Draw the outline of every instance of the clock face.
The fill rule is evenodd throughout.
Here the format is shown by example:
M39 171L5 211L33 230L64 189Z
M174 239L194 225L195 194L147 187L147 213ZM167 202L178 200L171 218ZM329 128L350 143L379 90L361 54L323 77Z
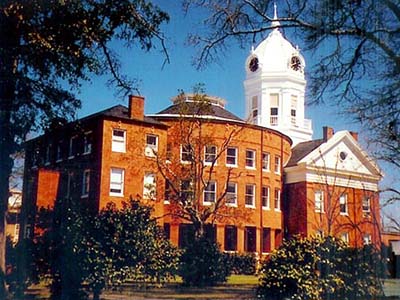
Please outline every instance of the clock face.
M291 60L290 65L291 68L296 71L300 71L302 68L302 66L300 58L297 56L292 56Z
M250 71L254 72L257 71L257 70L259 66L259 62L257 57L253 57L250 61L249 63L249 67Z

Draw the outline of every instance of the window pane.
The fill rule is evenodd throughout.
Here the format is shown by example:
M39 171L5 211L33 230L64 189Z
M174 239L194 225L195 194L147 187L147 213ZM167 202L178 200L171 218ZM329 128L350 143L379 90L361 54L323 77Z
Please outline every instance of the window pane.
M236 165L237 163L237 149L235 148L230 147L228 148L227 149L227 154L226 163L230 165Z
M236 251L237 249L237 227L235 226L228 225L226 226L225 227L225 235L224 239L225 239L224 247L225 251Z
M256 227L245 226L245 251L248 252L256 252Z

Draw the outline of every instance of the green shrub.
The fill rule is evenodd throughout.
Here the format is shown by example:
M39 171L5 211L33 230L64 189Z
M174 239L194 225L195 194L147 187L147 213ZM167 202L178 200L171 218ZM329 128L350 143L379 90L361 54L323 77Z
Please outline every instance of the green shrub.
M195 239L184 251L181 257L180 275L181 275L184 285L191 286L212 286L221 283L226 282L230 272L226 257L220 250L218 245L206 238L202 238L198 239Z
M236 253L226 253L223 255L225 255L230 271L231 274L254 275L256 272L256 266L257 262L255 254L251 253L240 253L242 254Z
M258 290L259 297L265 299L298 299L306 300L339 299L343 300L361 297L365 299L382 293L379 278L380 274L376 266L380 265L379 256L371 248L355 249L350 249L343 242L332 237L320 238L305 238L297 237L287 241L271 255L270 259L263 263L261 270L260 283Z

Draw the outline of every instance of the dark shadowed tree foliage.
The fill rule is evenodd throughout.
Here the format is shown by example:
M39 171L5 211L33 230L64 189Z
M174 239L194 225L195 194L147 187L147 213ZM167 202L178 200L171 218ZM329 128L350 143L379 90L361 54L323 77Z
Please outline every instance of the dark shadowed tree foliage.
M252 44L257 44L276 26L280 26L282 31L290 34L313 59L308 62L310 66L307 73L308 81L309 102L314 103L326 102L340 108L339 113L347 114L360 123L368 135L369 141L376 158L381 159L389 163L400 171L400 7L398 1L388 0L379 1L371 0L361 1L339 0L293 0L279 1L277 22L271 23L274 17L274 0L239 0L235 1L215 0L188 0L185 5L188 10L201 8L207 11L204 21L208 30L194 32L188 40L200 50L195 62L197 66L202 67L226 54L233 41L237 42L243 47L249 49ZM395 199L400 199L398 190L389 190Z
M80 107L80 102L72 93L79 88L81 80L88 80L92 74L100 75L111 74L109 83L118 87L117 91L128 92L131 88L136 88L135 81L130 81L120 74L120 66L116 53L111 46L111 42L122 41L124 46L150 50L156 44L160 44L168 60L163 36L160 30L160 25L168 21L169 16L147 0L127 0L113 1L91 0L74 1L70 0L45 0L33 1L3 0L0 5L0 187L0 272L4 274L5 268L5 217L9 188L9 179L13 165L12 154L16 151L28 132L50 125L50 120L59 117L72 117L76 108ZM4 298L4 280L0 285L0 298Z
M55 209L44 214L40 214L42 224L47 223L46 229L33 240L23 240L17 251L24 255L26 265L20 270L15 270L9 280L14 296L23 298L24 287L29 284L37 282L41 279L50 279L51 299L76 300L89 298L89 293L93 294L92 299L99 299L103 289L116 288L128 280L161 284L176 276L178 269L180 251L170 243L152 215L152 208L141 204L136 200L131 200L123 203L121 208L117 208L114 203L110 203L97 215L90 213L78 204L71 201L62 203L58 202Z
M343 241L329 236L325 238L318 237L310 238L295 237L287 241L262 264L260 275L260 283L258 289L259 298L275 300L285 299L312 300L339 299L347 300L354 299L372 299L383 294L380 279L383 275L383 265L379 253L369 245L358 249L349 248Z
M117 208L114 203L109 203L106 208L101 211L94 221L88 235L85 236L82 244L76 248L76 253L82 253L85 259L85 280L93 293L93 299L99 299L101 292L104 288L113 288L117 287L129 279L138 282L150 282L161 284L177 275L179 255L179 250L170 243L166 238L162 229L157 225L157 221L152 216L152 208L143 205L138 201L132 199L122 204L122 208Z
M213 286L225 282L230 274L230 267L228 263L228 257L221 252L218 244L204 237L201 237L196 239L185 248L180 260L181 260L179 274L181 275L184 285L191 286Z

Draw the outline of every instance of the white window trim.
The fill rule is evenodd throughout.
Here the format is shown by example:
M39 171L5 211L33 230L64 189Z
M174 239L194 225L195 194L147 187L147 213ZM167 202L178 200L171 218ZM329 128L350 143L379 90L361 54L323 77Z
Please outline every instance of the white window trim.
M262 152L262 170L265 172L270 172L270 170L271 156L269 152ZM267 168L264 168L264 155L268 157L268 161Z
M324 192L320 190L318 190L314 192L314 202L315 212L320 213L325 213L324 208ZM321 196L320 203L320 207L321 208L317 209L317 193L320 193L320 198Z
M263 197L264 197L262 194L262 209L265 210L270 210L270 187L268 186L262 186L262 191L265 188L267 188L268 193L267 200L267 204L269 205L265 206L263 204Z
M281 163L282 165L281 157L279 155L275 155L274 160L274 172L275 174L279 174L280 176L281 172L281 166L282 168ZM275 167L277 166L276 161L278 158L279 160L278 168Z
M156 185L157 181L156 178L156 174L153 172L146 172L143 179L143 199L150 200L155 200L156 198L156 193L157 189ZM147 183L148 184L153 184L153 186L146 186L146 181L147 178L150 178L150 176L152 177L154 182L152 183Z
M255 170L256 168L256 151L252 149L246 149L245 166L246 169L250 169ZM252 153L253 154L253 158L251 160L252 162L252 166L247 166L247 161L248 159L247 155L248 153Z
M111 151L114 152L122 153L126 153L127 145L127 134L126 130L117 128L113 128L112 131ZM114 135L114 131L120 131L124 133L123 137L116 136ZM117 148L122 147L121 148L121 150ZM114 147L115 144L115 149Z
M92 142L88 143L88 139L92 133L92 131L89 131L84 133L83 144L83 155L86 155L91 153L92 151ZM89 146L90 144L89 150L86 149L88 144Z
M89 196L90 186L90 169L87 169L83 171L82 182L82 191L81 198L87 198ZM86 174L89 174L89 179L87 187L87 190L85 189L86 185L86 180L85 182L86 176Z
M350 241L349 234L348 232L343 232L342 234L341 232L340 239L347 244L349 244Z
M345 216L349 215L348 199L347 194L342 194L339 198L339 209L340 215ZM347 211L343 212L341 210L341 201L342 197L343 197L346 210Z
M229 167L238 167L238 148L236 147L227 147L226 152L226 166ZM235 149L235 164L231 164L227 163L228 157L228 149Z
M251 208L255 209L256 208L255 201L256 188L255 184L246 184L245 187L245 207L247 208ZM251 204L246 204L246 197L250 195L251 194L247 194L247 188L248 186L252 186L252 202L253 204L249 205Z
M159 141L158 135L152 134L146 134L145 139L146 137L145 155L148 157L155 157L158 151L158 145ZM155 139L155 145L153 144L149 144L147 141L148 136L149 137L154 137Z
M50 165L51 161L51 153L52 145L51 143L46 146L45 158L45 162L44 165L46 166Z
M281 190L279 189L275 189L274 192L274 210L278 212L281 212ZM276 197L275 192L278 191L278 200L279 206L277 209L276 204L276 199L275 195Z
M237 192L237 183L235 182L228 182L228 184L234 184L235 188L234 196L235 200L235 202L233 203L228 203L227 201L228 191L225 196L226 198L225 202L226 206L233 207L237 207L237 199L238 201ZM228 194L232 194L234 193L230 193ZM227 190L227 187L226 188Z
M56 162L61 162L63 159L63 154L62 147L63 141L61 140L59 141L58 142L56 148Z
M182 164L189 164L193 161L188 160L183 160L183 151L184 145L181 144L180 147L180 160ZM189 144L185 145L189 147L189 152L185 151L185 155L187 153L189 153L190 156L192 156L192 152L191 154L192 149L191 148L193 147ZM192 159L193 160L193 156Z
M370 197L366 197L362 199L362 211L364 214L368 214L371 213L371 199ZM366 210L364 210L364 200L367 199L368 201L368 209Z
M75 157L76 153L73 152L77 150L78 149L74 149L74 142L75 144L78 137L75 135L76 136L72 136L69 141L68 155L68 159L73 159Z
M208 191L207 189L208 183L207 186L204 188L203 193L203 205L209 206L216 202L217 198L217 182L212 180L210 180L209 183L214 183L214 187L215 187L213 191ZM206 193L214 194L214 201L206 201Z
M217 157L218 151L217 146L213 145L207 145L205 146L204 147L204 165L211 166L214 162L214 165L217 165ZM212 162L210 162L206 161L207 151L207 147L211 147L215 148L215 153L211 155L215 156L214 157Z
M110 171L110 180L109 195L112 196L123 197L124 195L124 188L125 174L125 170L121 168L113 167L112 167ZM111 180L111 176L113 172L113 170L120 170L122 171L121 176L121 182L117 182L114 184L120 184L121 186L121 192L112 192L111 189L111 185L113 184Z

